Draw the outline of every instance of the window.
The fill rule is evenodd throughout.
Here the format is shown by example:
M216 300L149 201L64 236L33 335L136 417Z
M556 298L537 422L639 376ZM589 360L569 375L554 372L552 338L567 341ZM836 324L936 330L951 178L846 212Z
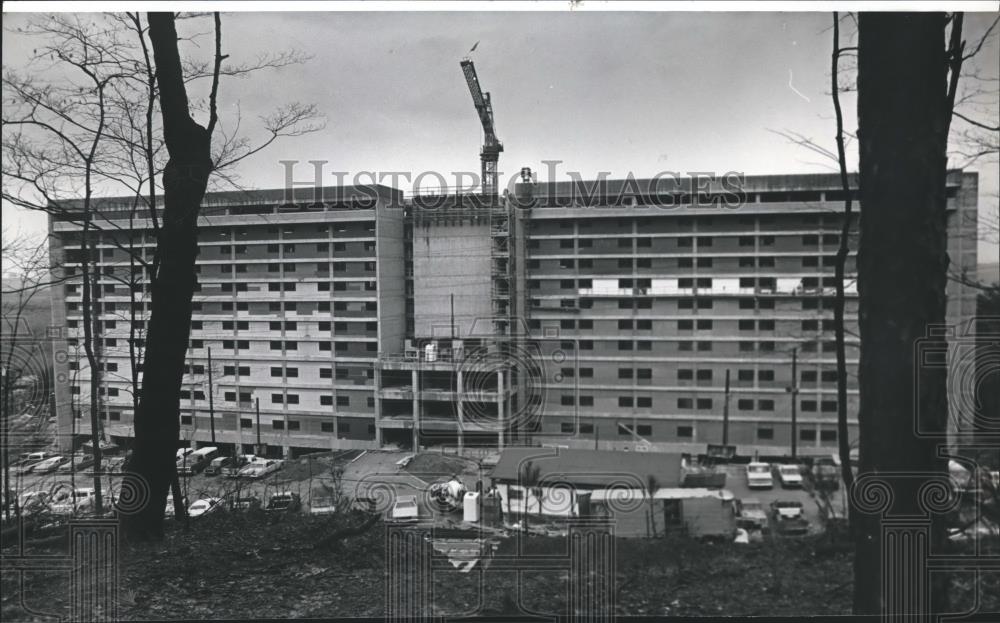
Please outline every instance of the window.
M804 412L815 412L817 408L817 402L814 400L802 400L800 404L801 410Z
M693 427L686 425L682 425L676 427L676 434L678 438L682 438L689 439L693 437Z
M697 381L711 381L713 377L713 371L709 369L698 369L696 375Z
M618 350L623 351L629 351L633 350L633 342L629 340L618 340Z
M677 398L677 409L689 409L693 408L693 400L690 398Z
M592 407L594 403L593 400L593 396L589 395L581 395L579 398L579 405L581 406Z
M774 382L774 370L760 370L758 373L758 379L761 381Z
M694 372L692 369L678 369L676 375L678 380L693 380L693 376Z
M633 400L631 396L618 396L618 406L624 408L631 408L633 405Z
M337 406L350 406L350 396L337 396L336 401Z
M235 402L236 400L236 392L232 391L228 391L224 393L224 400L228 402Z
M821 402L820 408L822 412L837 412L837 401L833 400L825 400Z
M574 396L570 395L562 395L560 399L560 404L563 406L573 406L575 401L574 400Z
M836 429L822 429L820 432L820 442L837 442L837 433Z
M188 426L192 425L192 421L193 419L191 415L181 415L180 419L182 425Z
M647 424L640 424L636 426L636 431L639 436L652 436L652 426Z
M575 433L575 427L574 423L570 422L562 422L560 425L560 432L565 433Z
M751 399L739 399L737 402L737 406L739 410L748 411L752 411L754 408L754 401Z
M252 419L248 418L240 418L240 429L252 429L253 425Z
M799 437L800 441L816 442L816 431L813 429L801 429L799 432Z
M762 411L774 411L774 401L769 399L758 400L758 409Z
M774 429L770 427L757 427L757 440L762 441L774 440Z
M272 422L272 426L274 430L284 430L284 422L281 420L275 420L273 421Z
M630 368L619 368L618 373L618 379L633 379L633 370Z
M636 406L639 408L652 408L652 401L651 397L645 396L641 396L636 398Z
M712 409L712 405L713 403L712 399L708 398L698 398L696 402L697 409L702 410L707 410Z
M334 426L333 422L321 422L321 432L328 433L334 433Z

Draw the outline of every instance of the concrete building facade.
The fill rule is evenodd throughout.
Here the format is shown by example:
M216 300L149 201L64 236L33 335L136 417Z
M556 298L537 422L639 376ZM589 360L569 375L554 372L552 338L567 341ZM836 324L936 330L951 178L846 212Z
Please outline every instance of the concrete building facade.
M822 452L836 448L836 375L832 317L833 261L842 230L843 192L835 175L789 175L716 180L671 179L522 184L497 205L458 196L436 211L383 186L217 193L206 196L200 225L198 283L181 408L182 439L191 444L210 442L213 411L216 443L252 448L258 437L272 455L322 449L446 444L459 446L540 443L573 447L668 451L701 449L725 441L746 450L787 453L793 440L800 451ZM103 365L100 421L107 436L123 442L132 435L130 336L139 349L149 307L147 275L130 257L153 258L152 224L141 212L130 216L131 198L99 200L95 251L99 282L98 349ZM54 304L53 325L65 328L54 347L58 405L75 405L57 414L65 438L89 432L89 373L82 350L80 223L71 216L51 219L51 250L57 278L67 279ZM954 271L976 266L977 174L953 172L948 177L949 251ZM857 410L856 267L857 204L846 271L848 388L851 419ZM975 315L975 291L953 280L949 284L948 323L957 324ZM133 297L138 315L131 325Z

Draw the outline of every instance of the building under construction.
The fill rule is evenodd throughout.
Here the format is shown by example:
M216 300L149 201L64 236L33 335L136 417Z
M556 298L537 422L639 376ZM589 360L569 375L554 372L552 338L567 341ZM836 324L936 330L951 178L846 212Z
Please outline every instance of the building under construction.
M830 451L837 446L837 378L833 329L834 257L840 242L844 194L837 175L758 176L732 180L636 179L536 183L527 169L512 193L500 193L495 169L502 146L496 135L490 98L481 90L471 62L461 63L484 133L481 186L475 189L439 189L409 196L386 186L305 188L209 194L203 203L190 348L179 415L183 442L252 448L259 443L273 456L315 449L442 446L461 447L543 443L569 447L703 451L706 444L734 444L743 452ZM151 223L130 212L133 198L97 200L90 243L97 280L95 342L101 366L100 422L106 436L126 443L132 434L130 339L140 348L149 307L147 280L129 254L151 257L155 242ZM89 432L89 371L83 354L81 221L70 214L51 218L54 277L66 283L55 295L53 324L64 329L53 350L57 387L58 420L64 443ZM954 171L947 180L949 253L955 271L976 266L977 174ZM848 391L851 436L857 431L856 216L850 227L846 272ZM948 320L955 326L975 316L975 292L957 280L948 282Z

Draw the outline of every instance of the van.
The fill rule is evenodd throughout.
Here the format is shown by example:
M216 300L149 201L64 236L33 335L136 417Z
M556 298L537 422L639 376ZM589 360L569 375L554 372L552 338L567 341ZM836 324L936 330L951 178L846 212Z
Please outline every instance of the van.
M182 476L191 476L204 470L209 464L218 454L218 449L215 447L205 447L191 453L178 462L178 474Z
M208 466L205 467L204 474L207 476L212 476L221 474L224 468L230 466L233 462L233 457L227 456L220 456L212 459Z

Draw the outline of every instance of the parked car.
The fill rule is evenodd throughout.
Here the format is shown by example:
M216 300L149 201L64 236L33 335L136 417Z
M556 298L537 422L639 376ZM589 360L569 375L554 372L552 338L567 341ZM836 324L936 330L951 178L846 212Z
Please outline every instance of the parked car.
M767 516L761 501L755 498L748 498L741 500L737 500L737 513L738 523L742 526L760 529L766 528L768 524Z
M94 507L96 500L96 493L95 488L75 488L70 496L68 495L57 503L53 505L52 512L56 514L66 515L73 514L85 514L90 512Z
M773 482L770 467L767 463L757 462L752 462L747 465L746 470L747 479L749 488L764 488L769 489L773 488Z
M248 464L239 471L239 476L254 479L263 478L272 473L282 468L282 461L271 459L258 459Z
M772 514L776 517L787 518L795 518L802 517L804 509L802 503L797 501L779 500L775 500L770 505Z
M236 478L240 475L240 471L245 467L256 460L258 459L253 455L241 455L237 457L235 462L222 467L220 472L222 476L229 478Z
M419 517L419 508L417 504L416 496L410 495L398 496L390 512L390 519L395 522L410 521L416 521Z
M820 457L814 461L811 472L812 479L815 487L820 490L838 490L840 482L840 460L835 454L828 457Z
M777 500L771 503L771 509L774 520L774 528L777 533L783 535L793 535L804 534L808 532L809 526L808 522L804 516L802 503L795 501Z
M265 510L269 512L298 512L301 508L301 504L300 497L297 493L287 492L281 492L271 495Z
M222 508L221 499L212 497L196 500L188 509L188 515L192 518L196 518L209 513L215 512Z
M21 475L32 472L37 465L48 459L58 456L52 452L42 451L22 454L19 460L12 465L14 473Z
M176 459L178 462L184 457L194 452L194 448L188 447L177 448L179 449L176 452Z
M48 458L34 465L32 469L32 473L39 474L47 474L55 471L63 464L70 460L69 458L61 456L53 456L55 457Z
M790 489L791 488L802 488L803 480L800 465L784 465L778 465L774 471L782 488Z
M250 511L259 510L261 507L261 502L259 498L251 496L249 497L243 497L237 498L232 501L232 509L240 511Z
M313 515L323 515L336 513L337 509L332 499L324 497L313 497L309 505L309 513Z
M74 469L79 472L93 466L95 462L93 455L87 454L75 455L68 461L59 466L58 471L61 473L71 473Z
M234 458L231 456L220 456L211 460L211 462L205 467L204 472L205 476L213 476L221 474L224 468L228 467L234 463Z

